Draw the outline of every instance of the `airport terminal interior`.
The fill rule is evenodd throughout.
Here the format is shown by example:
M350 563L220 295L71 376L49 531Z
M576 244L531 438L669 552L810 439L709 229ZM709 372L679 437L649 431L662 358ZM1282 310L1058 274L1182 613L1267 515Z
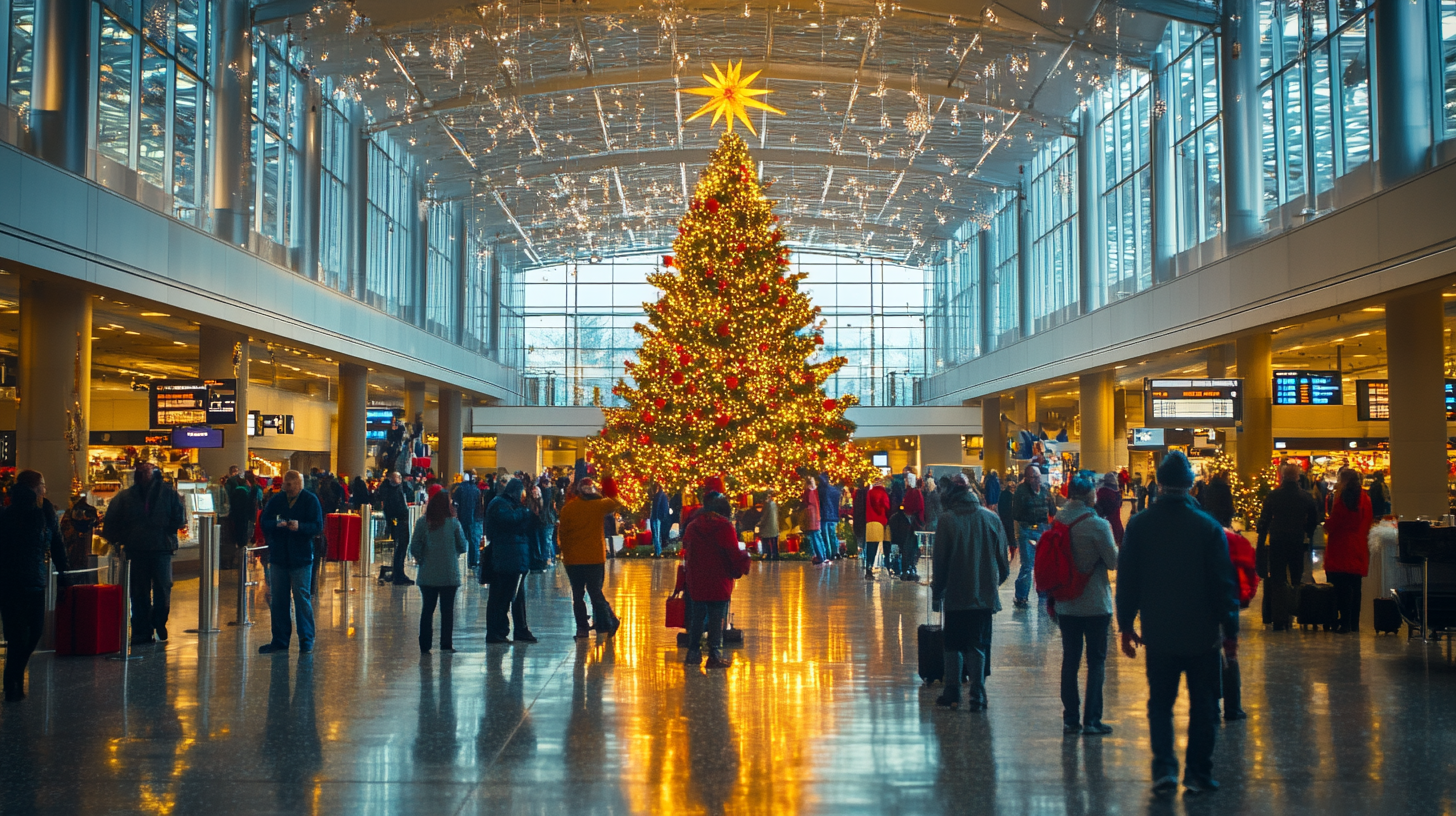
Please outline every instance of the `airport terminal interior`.
M0 812L8 814L715 814L1446 813L1456 795L1456 346L1456 0L498 0L0 0L0 608L6 669L0 717ZM1094 528L1165 599L1228 593L1227 618L1135 605L1113 557L1093 564L1081 614L1052 615L1031 563L1088 564L1046 514L1093 504ZM1124 656L1132 634L1209 628L1175 701L1172 777L1158 700L1171 653L1157 641ZM1213 562L1178 555L1216 525L1225 528Z

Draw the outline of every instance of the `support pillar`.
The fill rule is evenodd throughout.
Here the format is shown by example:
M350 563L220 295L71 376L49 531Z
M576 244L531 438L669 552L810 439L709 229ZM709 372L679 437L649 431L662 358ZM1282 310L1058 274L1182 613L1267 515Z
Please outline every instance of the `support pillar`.
M249 468L249 441L247 437L248 385L249 369L248 338L245 334L202 324L199 328L199 375L206 379L237 379L236 402L239 424L223 427L224 448L202 449L198 451L198 461L212 480L226 474L229 466L234 465L245 471Z
M1034 389L1030 387L1019 389L1015 392L1014 422L1023 430L1032 430L1037 420L1036 395Z
M1432 291L1387 300L1385 313L1389 370L1391 482L1394 513L1409 519L1422 515L1438 519L1450 512L1447 491L1447 460L1444 442L1448 436L1444 405L1444 335L1442 298Z
M351 175L348 191L349 248L348 281L340 281L340 289L351 293L356 300L367 301L368 222L369 157L372 144L366 131L367 115L361 103L355 103L350 106L349 125Z
M365 366L347 362L340 362L339 369L337 461L337 473L351 477L364 474L365 469L366 452L367 392L368 370Z
M1221 75L1219 84L1223 122L1224 163L1224 197L1227 215L1226 240L1228 248L1235 248L1258 238L1263 232L1263 195L1262 116L1259 91L1260 71L1260 37L1258 27L1259 16L1256 0L1225 0L1222 5L1220 48ZM1171 108L1163 119L1173 119Z
M407 380L404 384L405 388L405 415L407 423L413 423L417 415L423 418L426 408L426 383L422 381L411 381Z
M58 507L68 506L74 477L78 487L85 486L90 413L92 326L92 295L70 283L26 278L21 280L20 301L19 409L17 416L17 464L20 469L36 469L45 475L52 500Z
M1033 330L1031 300L1031 241L1030 232L1031 216L1029 210L1029 182L1025 178L1023 169L1023 177L1019 187L1016 205L1016 231L1018 251L1017 276L1017 311L1018 339L1024 339L1031 336Z
M439 424L436 474L448 483L456 475L463 472L463 393L457 389L443 387L439 388Z
M469 272L471 265L476 261L470 256L467 236L465 206L456 206L453 223L454 252L455 264L453 327L450 336L456 345L464 345L466 335L468 283L471 279Z
M1104 473L1114 468L1114 428L1113 391L1114 379L1111 371L1084 373L1079 378L1079 396L1081 417L1080 440L1080 460L1082 468Z
M992 295L992 258L991 233L987 230L982 230L977 235L978 268L979 288L979 311L980 347L978 355L988 353L993 350L996 335L994 322L992 318L995 302Z
M981 402L983 443L983 471L987 472L994 469L1001 474L1005 474L1008 463L1005 428L1001 420L1001 398L997 396L983 398Z
M87 0L47 0L36 5L34 19L32 90L30 120L33 142L41 158L77 175L86 175L89 116L90 82L91 3ZM48 484L54 489L58 483L48 480Z
M919 473L925 474L927 466L942 465L960 466L964 460L964 443L962 434L921 434L918 440L918 450L920 457L920 465ZM947 475L953 472L945 468L941 468L935 471L936 476Z
M312 76L304 78L305 96L303 103L301 164L302 176L300 187L300 260L298 272L311 280L322 280L321 261L322 105L322 90Z
M1225 378L1227 368L1227 345L1222 344L1206 349L1206 377L1211 378Z
M1430 92L1430 16L1427 0L1379 0L1374 5L1375 31L1375 67L1379 149L1378 174L1381 188L1388 188L1428 168L1433 139L1432 102Z
M1247 484L1270 463L1273 452L1272 419L1272 337L1266 332L1237 339L1235 344L1238 373L1242 381L1243 407L1241 424L1237 431L1236 464L1238 475Z
M1127 391L1123 389L1114 389L1112 405L1113 413L1113 459L1115 466L1126 466L1129 462L1127 413L1126 406Z
M1077 242L1078 248L1079 309L1081 315L1087 315L1102 305L1102 292L1096 283L1101 279L1100 268L1102 236L1098 227L1101 220L1098 215L1101 185L1099 170L1101 153L1097 148L1094 112L1098 110L1094 96L1081 120L1077 145L1077 176L1076 189L1078 212Z
M1166 110L1164 114L1153 118L1150 136L1150 161L1152 220L1152 283L1159 284L1172 279L1174 275L1174 261L1177 251L1176 192L1174 182L1173 129L1175 116ZM1169 105L1174 96L1174 81L1168 66L1166 56L1160 48L1153 54L1153 76L1157 100Z
M507 472L523 471L533 474L539 472L541 463L540 446L540 437L535 435L513 434L502 434L497 436L497 468L504 468Z
M253 81L253 60L250 6L249 0L218 0L214 25L215 91L212 114L213 128L211 149L213 165L211 180L214 227L217 237L235 245L247 244L249 229L249 200L251 172L251 96Z

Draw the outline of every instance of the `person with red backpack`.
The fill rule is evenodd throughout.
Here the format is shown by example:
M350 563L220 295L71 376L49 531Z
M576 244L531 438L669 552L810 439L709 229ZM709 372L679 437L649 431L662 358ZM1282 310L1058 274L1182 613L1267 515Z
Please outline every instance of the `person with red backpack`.
M1117 569L1118 552L1111 525L1093 509L1096 488L1093 479L1080 473L1068 481L1068 501L1056 515L1051 528L1040 539L1035 567L1037 590L1048 595L1047 611L1058 622L1063 644L1060 691L1063 707L1064 734L1109 735L1113 729L1103 723L1103 684L1113 604L1108 572ZM1078 673L1085 645L1087 668L1085 708L1081 706L1078 690Z

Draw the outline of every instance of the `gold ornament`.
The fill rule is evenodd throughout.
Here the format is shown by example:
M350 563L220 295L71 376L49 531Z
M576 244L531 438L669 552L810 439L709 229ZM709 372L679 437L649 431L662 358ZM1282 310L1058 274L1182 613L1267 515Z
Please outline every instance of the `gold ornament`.
M756 71L745 78L741 76L742 62L735 63L730 60L726 74L715 64L711 65L717 78L702 74L711 87L685 89L687 93L710 97L708 101L686 120L691 121L709 112L713 113L712 126L716 126L720 117L726 118L727 132L733 133L735 116L756 136L757 134L747 114L747 108L755 108L783 115L785 112L753 98L771 93L769 89L752 89L748 87L762 71Z

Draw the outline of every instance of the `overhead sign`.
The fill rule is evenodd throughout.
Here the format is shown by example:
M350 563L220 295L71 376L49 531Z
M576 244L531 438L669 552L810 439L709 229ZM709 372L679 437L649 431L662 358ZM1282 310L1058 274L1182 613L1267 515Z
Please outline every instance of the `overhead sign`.
M386 440L388 432L392 428L397 409L392 407L367 407L366 412L366 439L372 441L382 441Z
M1390 417L1389 384L1388 380L1372 380L1356 380L1356 393L1357 421L1388 421ZM1444 384L1444 406L1447 422L1456 421L1456 379L1445 379Z
M222 448L224 444L224 430L202 427L179 427L172 430L171 437L171 447L176 448Z
M1138 449L1162 449L1165 445L1165 428L1134 428L1131 433L1131 441L1128 447Z
M1273 405L1319 406L1343 404L1343 392L1341 375L1337 372L1306 371L1294 370L1281 370L1273 372Z
M1242 418L1242 381L1238 379L1150 379L1145 381L1145 425L1149 427L1231 427Z
M152 381L149 393L150 423L152 428L167 428L186 425L225 425L237 423L237 379L177 379Z

